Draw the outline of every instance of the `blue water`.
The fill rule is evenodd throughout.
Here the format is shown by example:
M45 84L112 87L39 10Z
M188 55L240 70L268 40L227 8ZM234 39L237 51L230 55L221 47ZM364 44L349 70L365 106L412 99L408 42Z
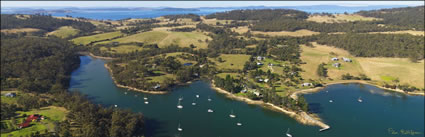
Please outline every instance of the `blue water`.
M116 105L120 108L129 109L135 112L141 112L147 117L146 122L147 131L146 136L163 137L177 136L194 137L283 137L287 129L291 128L291 134L295 137L424 137L424 96L410 96L380 89L373 86L358 84L344 84L332 85L319 92L305 96L310 105L310 111L318 114L332 129L319 133L319 127L303 125L284 114L266 109L257 105L251 105L238 101L230 99L210 88L208 81L196 81L190 85L177 87L168 94L162 95L145 94L116 87L104 65L105 61L100 59L94 59L88 56L80 56L81 63L79 68L72 73L70 85L70 90L78 90L89 97L94 102L105 106ZM414 136L401 134L399 130L407 130L421 133ZM185 107L181 110L176 108L179 96L184 98L181 104ZM235 119L228 117L232 109L236 115ZM143 97L149 97L149 105L144 104ZM183 132L177 132L179 122L184 130ZM362 103L356 101L360 96L364 99ZM208 108L213 108L214 113L207 113ZM388 130L400 133L398 135L392 134ZM241 126L235 125L238 121L244 124ZM191 102L196 102L197 106L192 106ZM196 94L200 94L200 98L195 98ZM207 101L208 95L213 101ZM334 102L330 103L331 98Z
M124 10L126 9L118 10L104 10L76 9L72 9L73 12L69 13L51 13L52 16L56 16L63 17L69 15L75 17L81 17L100 20L116 20L128 18L154 18L159 17L165 15L184 14L188 14L190 13L200 15L205 15L217 12L221 12L228 11L236 9L253 9L249 7L230 7L228 8L199 8L199 11L169 11L147 10ZM278 9L282 8L287 9L292 9L304 11L310 13L320 13L324 12L331 13L342 13L346 12L348 13L352 13L363 10L373 10L385 8L406 7L401 5L372 6L350 7L337 6L327 5L321 5L319 6L291 6L269 7L258 7L254 9L262 9L267 8ZM27 14L33 14L32 9L8 8L2 8L1 11L2 14L10 14L14 13Z

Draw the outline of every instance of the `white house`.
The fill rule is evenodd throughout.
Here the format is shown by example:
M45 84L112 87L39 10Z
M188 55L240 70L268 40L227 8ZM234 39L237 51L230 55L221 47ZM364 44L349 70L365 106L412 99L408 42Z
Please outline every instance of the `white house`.
M259 62L257 62L257 65L263 65L263 63Z
M352 62L352 60L348 58L343 57L343 59L342 57L343 61L348 62Z
M340 60L336 57L330 59L333 61L337 61Z
M303 87L312 86L314 84L310 83L304 83L300 85Z
M261 61L265 59L265 57L259 56L257 56L257 60Z
M248 90L244 89L239 92L243 93L246 93L247 91Z
M258 97L262 96L262 94L260 92L256 91L252 92Z
M157 89L161 87L160 84L157 84L152 88Z
M268 82L270 80L268 79L264 79L264 82Z

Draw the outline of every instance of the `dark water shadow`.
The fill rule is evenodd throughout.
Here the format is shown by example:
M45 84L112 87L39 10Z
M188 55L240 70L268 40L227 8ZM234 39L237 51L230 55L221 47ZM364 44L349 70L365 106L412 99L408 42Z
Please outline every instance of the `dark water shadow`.
M324 108L322 107L320 103L310 103L309 102L308 107L309 105L308 112L312 113L316 113L317 114L322 113Z
M165 126L166 122L162 122L156 119L150 118L145 118L145 127L144 132L146 137L169 137L167 132L168 131L164 129L164 124ZM163 135L158 135L160 133Z
M83 83L87 82L85 81L89 81L92 79L86 78L88 79L75 80L71 79L70 84L70 88L77 88L81 89L86 87L88 86L83 86Z

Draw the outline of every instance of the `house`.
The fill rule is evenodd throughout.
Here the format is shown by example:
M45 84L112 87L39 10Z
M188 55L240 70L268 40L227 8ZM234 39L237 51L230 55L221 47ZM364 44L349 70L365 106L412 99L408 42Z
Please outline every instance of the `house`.
M333 66L337 68L338 68L342 65L339 63L334 63Z
M264 80L260 78L259 80L258 78L258 82L263 82Z
M268 79L264 79L264 82L268 82L270 80Z
M157 84L152 88L157 89L161 87L160 84Z
M45 119L44 116L42 116L38 114L35 114L28 116L24 122L24 123L19 124L18 127L19 129L24 128L29 126L31 122L36 121L44 120Z
M271 63L269 63L268 66L270 66L270 67L275 65Z
M333 61L337 61L340 60L336 57L330 59Z
M256 59L260 61L264 60L265 58L266 57L259 56L258 55Z
M114 46L118 46L119 44L119 42L112 42L113 47Z
M243 93L246 93L247 91L248 90L244 89L239 92Z
M5 96L8 97L16 97L16 93L6 93Z
M342 58L344 62L352 62L352 60L348 58L342 57L344 58Z
M256 91L252 92L258 97L261 97L262 95L260 92Z
M30 122L25 122L23 123L18 125L18 127L19 129L27 127L30 125Z
M263 65L263 63L259 62L257 62L257 65Z
M300 85L303 87L312 86L314 84L310 83L304 83Z

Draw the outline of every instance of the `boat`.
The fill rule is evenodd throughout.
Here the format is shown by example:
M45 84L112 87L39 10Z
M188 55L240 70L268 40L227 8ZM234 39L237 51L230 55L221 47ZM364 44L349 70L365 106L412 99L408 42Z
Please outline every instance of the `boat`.
M236 124L237 126L241 126L242 124L240 121L240 119Z
M127 92L124 92L124 94L127 94Z
M146 104L149 104L149 102L147 101L143 102Z
M197 104L194 102L191 104L195 106Z
M181 95L179 98L179 101L183 100L183 97Z
M116 107L117 107L117 105L113 105Z
M233 114L233 110L231 110L231 114L229 116L230 118L234 118L237 117Z
M179 131L183 131L183 129L181 127L180 122L177 129Z
M144 100L148 100L148 98L146 97L144 97Z
M328 91L325 92L328 93Z
M334 100L329 100L330 103L334 102L332 101Z
M360 96L358 99L358 103L359 101L361 104L362 100Z
M177 107L178 109L182 109L184 107L180 104L180 100L179 99Z
M291 137L293 136L289 133L290 129L288 127L286 134L287 137Z
M208 101L209 101L213 100L209 97L211 96L208 96Z
M214 112L212 109L208 109L209 114L210 113Z
M199 98L201 96L197 95L196 94L196 98Z

